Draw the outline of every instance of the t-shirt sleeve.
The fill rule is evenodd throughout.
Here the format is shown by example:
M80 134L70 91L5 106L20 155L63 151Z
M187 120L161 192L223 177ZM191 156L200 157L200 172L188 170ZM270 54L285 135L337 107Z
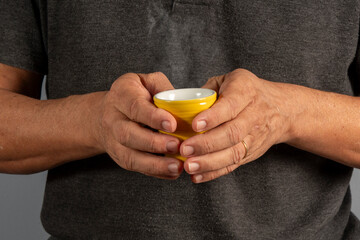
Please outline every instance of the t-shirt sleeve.
M354 95L355 96L360 96L360 42L358 39L358 44L355 56L353 60L348 69L348 76L351 83Z
M41 31L42 27L39 5L35 0L0 0L0 63L20 68L46 75L47 71L47 54L44 44L45 40Z

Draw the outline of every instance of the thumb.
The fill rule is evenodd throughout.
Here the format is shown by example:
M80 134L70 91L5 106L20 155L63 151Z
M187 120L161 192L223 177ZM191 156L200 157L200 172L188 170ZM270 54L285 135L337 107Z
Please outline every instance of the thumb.
M174 89L174 87L166 76L166 75L161 72L154 72L156 73L144 74L138 74L143 85L150 93L152 96L159 92Z

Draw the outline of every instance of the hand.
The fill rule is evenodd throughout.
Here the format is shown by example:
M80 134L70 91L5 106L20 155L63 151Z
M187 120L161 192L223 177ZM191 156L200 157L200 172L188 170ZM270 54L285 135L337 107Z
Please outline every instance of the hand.
M128 73L118 78L113 84L110 90L103 99L99 133L99 141L105 150L119 166L125 169L142 173L151 176L167 179L176 179L182 171L183 167L183 163L176 159L159 156L151 153L177 153L179 148L180 142L177 138L167 135L155 132L143 126L144 125L148 126L154 129L160 129L169 132L175 131L177 124L175 119L171 114L164 110L155 107L152 102L152 96L158 92L166 90L173 89L173 87L165 75L161 73L143 74L138 74Z
M219 93L219 98L215 104L209 109L201 113L194 118L192 126L196 132L207 131L203 134L197 135L188 139L181 144L180 151L183 156L188 158L184 165L186 171L192 175L192 181L197 183L209 181L234 171L237 167L257 159L265 153L272 145L286 141L290 127L291 118L289 118L285 104L287 99L283 97L286 93L285 84L270 82L260 79L250 72L242 69L239 69L225 75L211 78L203 87L213 89Z

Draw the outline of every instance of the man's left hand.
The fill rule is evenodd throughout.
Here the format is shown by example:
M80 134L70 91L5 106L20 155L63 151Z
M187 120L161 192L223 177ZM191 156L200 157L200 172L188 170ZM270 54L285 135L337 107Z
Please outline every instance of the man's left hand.
M287 84L271 82L259 78L249 71L242 69L238 69L228 74L211 78L203 87L212 89L218 92L219 98L215 104L209 109L196 116L192 124L193 129L197 132L206 131L204 134L200 134L190 138L183 142L179 150L183 156L188 158L184 165L185 169L192 177L192 181L196 183L209 181L232 172L241 165L248 163L257 159L265 153L272 145L286 141L289 137L291 123L293 118L289 112L289 108L286 104L292 93L288 91Z

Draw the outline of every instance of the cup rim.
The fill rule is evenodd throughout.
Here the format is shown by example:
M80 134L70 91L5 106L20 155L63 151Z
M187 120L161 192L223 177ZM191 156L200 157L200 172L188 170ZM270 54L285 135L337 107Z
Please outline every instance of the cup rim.
M179 89L174 89L160 92L154 95L155 100L171 102L196 101L201 100L210 97L217 93L214 90L205 88L181 88ZM175 94L181 92L189 92L184 94L188 94L189 97L185 97L185 95L179 96L178 95L178 99L174 99L176 98L174 95L170 96L171 93ZM197 96L192 95L199 91L204 94L202 94Z

